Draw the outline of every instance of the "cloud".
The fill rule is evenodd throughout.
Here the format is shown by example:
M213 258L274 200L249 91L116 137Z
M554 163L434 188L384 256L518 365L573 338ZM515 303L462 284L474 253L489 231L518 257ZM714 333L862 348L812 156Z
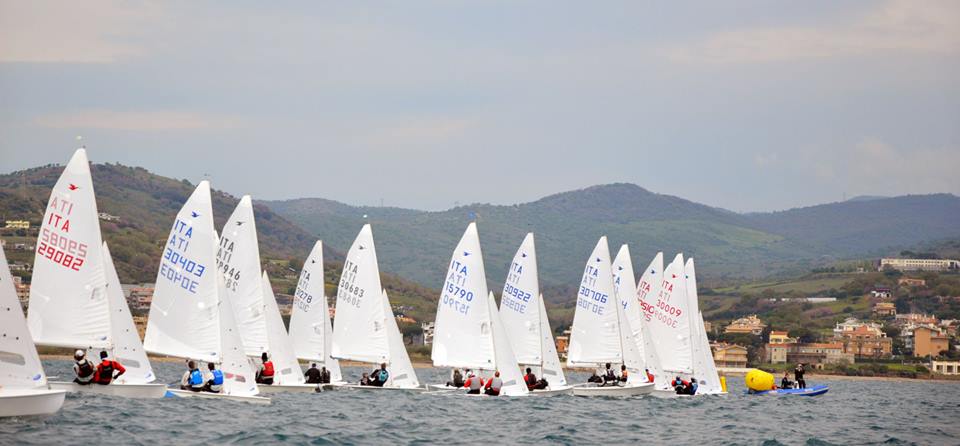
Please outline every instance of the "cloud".
M700 42L684 45L672 45L661 48L660 53L675 62L694 63L751 63L853 56L892 51L935 54L951 54L960 52L960 2L945 0L920 1L892 0L846 24L810 27L796 26L746 29L715 33Z
M231 129L243 125L239 118L220 115L180 111L122 111L100 110L88 110L76 112L60 113L41 116L34 119L33 124L42 127L60 129L92 129L148 131L163 130Z
M156 4L107 0L69 2L0 0L0 63L107 63L142 54L145 48L137 44L137 37L162 14Z

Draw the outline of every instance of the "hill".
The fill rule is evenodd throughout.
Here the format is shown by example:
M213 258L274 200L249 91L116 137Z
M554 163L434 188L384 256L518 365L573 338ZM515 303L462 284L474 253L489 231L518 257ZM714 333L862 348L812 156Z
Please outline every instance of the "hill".
M700 274L715 279L748 279L782 275L793 275L843 259L892 253L924 242L960 236L960 198L946 194L857 200L769 213L741 214L650 191L631 184L610 184L557 194L529 203L506 206L475 204L438 212L394 208L354 207L330 200L313 198L264 202L272 210L338 246L347 246L365 220L373 224L383 268L428 286L440 285L445 265L465 225L476 215L483 245L488 277L494 287L501 283L510 259L526 231L536 232L542 282L555 290L568 289L580 278L583 261L600 235L608 235L612 249L629 242L635 268L642 268L657 251L662 250L669 256L678 251L697 257ZM558 298L569 302L573 295Z
M119 217L115 222L101 221L102 234L109 245L122 283L153 282L156 276L163 243L169 231L173 217L196 186L185 180L177 180L155 175L142 168L111 164L93 164L91 168L99 211ZM293 294L299 270L290 266L300 266L317 238L261 204L254 204L263 266L270 273L273 286L282 293ZM42 218L51 189L62 171L62 166L49 165L0 176L0 216L5 220L29 220L36 228ZM417 303L414 317L424 318L434 313L437 294L401 278L384 273L384 283L395 303L402 306ZM216 225L221 228L239 201L237 197L215 190L212 195ZM339 277L342 254L325 242L326 276L329 286L328 295L335 295L335 284ZM4 239L10 242L36 243L36 232L18 231L5 231ZM9 260L33 265L33 252L8 250Z

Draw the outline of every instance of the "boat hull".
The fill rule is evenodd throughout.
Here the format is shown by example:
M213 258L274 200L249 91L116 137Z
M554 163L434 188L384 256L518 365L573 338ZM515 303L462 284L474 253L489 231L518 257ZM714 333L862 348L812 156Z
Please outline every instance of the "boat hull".
M365 386L357 384L343 384L341 385L333 385L333 389L347 390L380 391L402 391L414 393L421 393L427 391L427 388L423 387L408 388L394 387Z
M53 414L59 411L63 404L67 391L52 389L10 389L0 389L0 417L28 416L45 415Z
M166 389L166 397L187 398L217 399L267 405L271 404L271 400L269 398L257 396L234 395L206 392L194 392L189 390L173 389Z
M622 386L608 386L604 387L587 385L573 386L573 395L580 396L594 397L598 396L617 397L639 396L649 394L655 389L652 383L643 383L641 384Z
M780 389L768 391L751 393L747 392L747 394L753 395L770 396L816 396L824 394L828 392L829 388L827 385L819 385L808 388L802 389Z
M113 383L109 385L100 385L96 384L84 385L80 385L73 382L67 382L49 381L50 388L69 392L88 393L131 398L163 398L167 389L165 385L161 384L129 384Z
M551 387L546 389L538 390L534 390L530 392L530 395L535 396L547 396L570 395L574 394L574 386L558 386L556 387Z
M287 393L315 393L323 390L322 385L314 384L303 384L281 385L262 385L258 385L258 387L260 394Z

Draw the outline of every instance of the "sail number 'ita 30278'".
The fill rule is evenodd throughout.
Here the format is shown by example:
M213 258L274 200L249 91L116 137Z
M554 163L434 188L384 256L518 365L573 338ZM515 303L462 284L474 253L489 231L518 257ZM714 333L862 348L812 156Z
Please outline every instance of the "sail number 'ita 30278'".
M578 295L577 306L586 310L590 311L599 315L603 315L604 305L609 297L607 293L598 292L592 289L596 284L599 274L599 270L591 265L587 265Z
M365 289L354 283L357 277L358 265L350 260L345 260L343 273L338 286L338 298L343 295L343 302L354 306L360 308L361 301L365 293Z
M185 254L191 241L193 230L192 226L178 218L174 223L170 238L165 249L160 268L160 276L188 291L195 294L198 286L198 279L202 277L207 267L189 259Z
M54 196L48 207L49 212L46 223L41 231L41 239L37 247L37 255L48 259L57 264L75 271L79 271L87 256L87 245L71 239L68 235L70 228L69 216L73 209L73 203L65 199ZM47 228L52 227L57 233Z
M474 293L464 288L468 275L468 269L466 265L456 260L452 260L444 287L443 294L441 300L442 304L449 306L457 313L463 314L467 314L471 303L474 298Z

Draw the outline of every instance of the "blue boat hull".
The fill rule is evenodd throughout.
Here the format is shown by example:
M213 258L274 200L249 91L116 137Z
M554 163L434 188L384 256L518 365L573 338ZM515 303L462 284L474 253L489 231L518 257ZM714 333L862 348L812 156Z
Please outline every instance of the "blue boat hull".
M814 396L821 395L827 392L830 388L826 385L819 385L803 389L781 389L759 392L748 392L748 394L755 395L771 395L778 396L782 395L799 396Z

